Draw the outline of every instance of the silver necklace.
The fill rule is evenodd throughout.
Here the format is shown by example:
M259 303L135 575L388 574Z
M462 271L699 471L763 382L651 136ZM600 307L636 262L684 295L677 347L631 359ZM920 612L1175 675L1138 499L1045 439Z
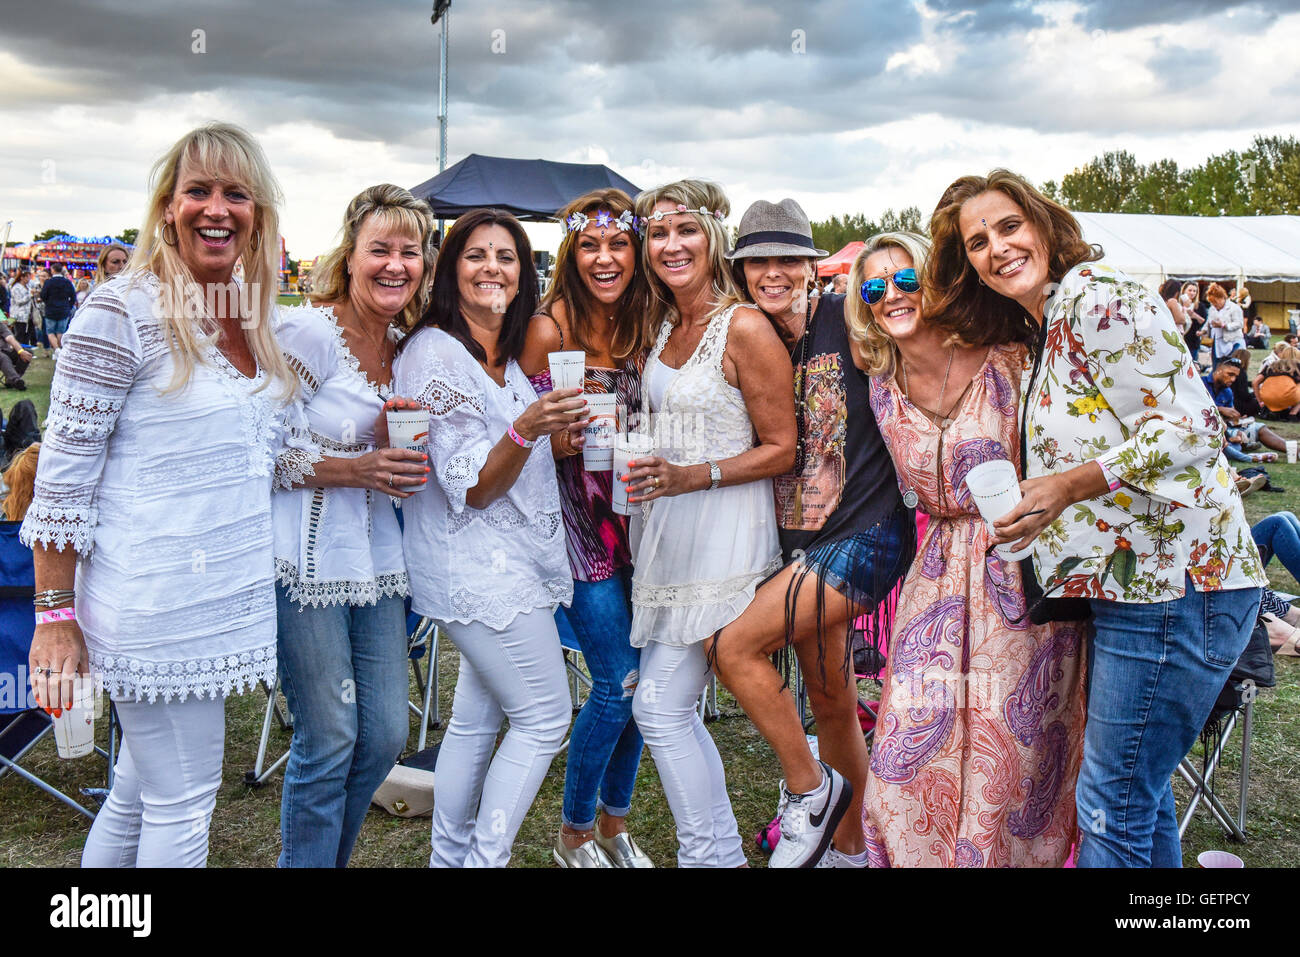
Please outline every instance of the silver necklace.
M938 405L942 409L951 370L955 354L955 345L950 350L950 355L941 388ZM916 507L919 501L919 497L915 490L909 487L903 493L903 503L907 508L912 509ZM903 375L903 389L905 397L911 402L906 362L900 354L899 358ZM945 413L935 413L939 416L940 440L942 444L942 435L946 428L951 425L952 421ZM938 467L942 468L942 455L940 451ZM914 402L912 403L926 412L930 411Z

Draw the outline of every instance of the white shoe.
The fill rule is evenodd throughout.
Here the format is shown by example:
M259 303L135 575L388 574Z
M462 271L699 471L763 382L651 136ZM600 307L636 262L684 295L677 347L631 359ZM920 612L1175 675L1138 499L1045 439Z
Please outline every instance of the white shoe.
M781 781L781 837L773 852L769 866L776 868L813 868L829 848L833 834L852 800L852 787L849 781L823 762L819 762L823 771L823 780L820 788L805 794L790 794Z
M844 868L867 869L869 865L865 853L860 861L843 854L832 846L826 850L820 861L816 864L816 868Z

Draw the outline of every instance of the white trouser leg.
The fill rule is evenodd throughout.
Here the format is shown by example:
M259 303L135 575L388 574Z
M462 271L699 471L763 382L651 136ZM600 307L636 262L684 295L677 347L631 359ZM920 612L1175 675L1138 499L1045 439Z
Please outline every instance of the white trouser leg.
M113 789L93 825L84 849L82 863L86 867L201 867L206 865L210 821L221 779L224 738L224 700L190 697L181 702L116 701L123 737Z
M702 642L682 647L651 642L642 650L640 677L633 704L634 717L654 760L676 825L679 846L678 861L680 867L739 867L747 861L726 788L725 773L717 748L696 711L697 700L710 677Z
M571 707L560 644L552 612L544 607L518 616L503 632L478 623L451 623L445 630L462 655L451 720L439 751L435 774L431 866L504 867L509 861L513 840L570 725ZM495 755L488 761L503 715L510 720L510 727Z

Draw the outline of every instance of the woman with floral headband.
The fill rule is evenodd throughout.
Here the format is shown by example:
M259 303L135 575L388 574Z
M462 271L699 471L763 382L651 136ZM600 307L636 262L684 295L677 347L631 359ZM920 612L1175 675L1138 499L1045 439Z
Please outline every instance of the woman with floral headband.
M715 745L695 707L710 674L704 646L712 634L742 615L760 582L781 566L770 478L791 470L796 437L790 357L770 322L758 310L744 306L725 259L727 237L721 221L730 208L719 186L687 179L639 194L635 213L649 220L641 257L653 292L648 330L656 339L642 374L645 405L654 416L657 452L628 462L629 504L642 503L641 515L633 517L634 558L632 644L643 650L632 712L655 761L677 828L679 866L744 867L746 859L727 791L724 768Z
M936 322L971 344L1037 343L1021 403L1025 471L1020 504L994 524L997 542L1032 548L1033 565L1046 596L1086 600L1094 618L1084 756L1076 792L1083 837L1078 866L1178 867L1182 863L1170 776L1194 741L1249 636L1260 604L1263 573L1223 452L1223 427L1165 304L1140 284L1100 261L1101 251L1085 242L1075 217L1011 172L996 169L988 176L963 176L946 189L930 221L934 247L926 278Z
M651 861L628 834L625 825L644 742L632 716L632 697L637 682L640 650L631 646L631 555L626 518L612 510L612 470L608 467L590 471L584 461L582 436L564 430L552 434L570 568L574 581L573 604L559 610L576 637L594 685L574 723L568 748L562 822L552 854L561 867L651 867ZM552 351L580 350L585 353L585 392L589 395L614 395L624 415L640 405L640 367L644 359L644 318L649 292L638 262L641 242L633 221L631 198L621 190L609 188L586 193L560 211L565 233L556 256L553 282L528 331L520 364L540 396L553 390L547 356Z

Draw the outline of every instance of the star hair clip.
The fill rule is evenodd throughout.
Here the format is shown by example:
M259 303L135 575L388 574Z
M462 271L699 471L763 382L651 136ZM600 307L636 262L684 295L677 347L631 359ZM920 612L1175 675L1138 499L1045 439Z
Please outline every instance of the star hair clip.
M625 210L615 218L609 210L599 210L594 217L588 217L584 212L575 212L564 221L563 225L567 233L575 233L580 232L593 223L603 229L610 228L617 228L621 233L631 230L639 233L645 221L634 217L630 210Z

